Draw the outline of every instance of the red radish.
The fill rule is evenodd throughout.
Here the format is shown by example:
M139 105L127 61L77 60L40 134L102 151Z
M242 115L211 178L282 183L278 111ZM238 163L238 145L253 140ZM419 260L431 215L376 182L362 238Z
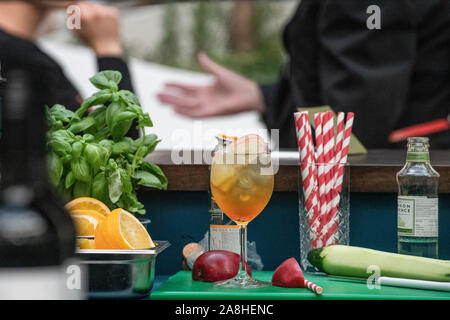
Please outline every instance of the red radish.
M194 263L192 270L192 279L196 281L213 282L225 280L233 278L238 273L240 262L240 256L233 252L222 250L212 250L204 253L198 257ZM251 271L247 263L247 272L251 277Z
M305 279L301 268L295 258L289 258L282 263L274 272L272 278L272 285L281 287L294 288L307 288L315 293L320 294L323 292L322 288L309 281Z
M300 288L305 287L304 282L304 278L303 273L298 263L295 258L289 258L282 263L275 271L272 278L272 285L281 287L296 288Z

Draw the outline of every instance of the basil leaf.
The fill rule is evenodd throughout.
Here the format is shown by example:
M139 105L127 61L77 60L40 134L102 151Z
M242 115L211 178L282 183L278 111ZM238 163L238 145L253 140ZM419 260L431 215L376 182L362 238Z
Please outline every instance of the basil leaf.
M127 211L134 213L145 214L146 212L142 203L138 201L137 197L135 193L124 193L122 196L120 201L123 208L127 208Z
M113 71L107 70L108 71L103 71L96 74L94 77L90 78L90 82L96 87L99 89L110 89L116 91L118 90L118 85L121 81L122 77L121 73L117 71Z
M142 145L144 145L148 147L148 151L151 152L153 152L157 145L161 140L158 140L158 137L154 134L147 134L149 135L142 136L139 138L135 140L135 145L138 147Z
M119 123L125 121L127 121L132 120L136 118L136 115L132 112L127 111L124 111L117 113L113 116L111 124L112 126L113 127Z
M50 134L50 139L60 139L67 142L71 143L74 141L75 137L75 135L71 132L67 130L61 129L60 130L54 131Z
M99 172L95 177L92 184L92 197L101 201L108 205L110 202L108 191L108 182L107 180L104 172Z
M120 170L120 174L123 187L123 193L132 193L133 189L131 178L131 177L125 169L122 168L118 170Z
M69 168L70 168L72 157L72 155L71 154L67 154L62 157L62 160L64 167Z
M116 203L120 198L122 194L123 190L123 186L120 174L120 170L118 168L112 172L108 178L108 187L109 197L112 203Z
M71 163L71 169L76 180L82 181L85 182L89 182L91 179L91 174L89 164L87 160L83 157L81 157L77 159L73 159Z
M102 166L106 166L107 165L112 152L112 147L113 141L109 140L103 140L98 144L103 148L102 152L103 152L102 162Z
M138 172L137 170L133 176L137 181L138 179L138 184L146 187L155 188L161 190L163 189L163 186L159 178L151 173L146 171L139 170Z
M94 135L94 140L97 141L107 139L110 135L110 131L108 127L104 127Z
M135 155L138 159L138 160L142 160L148 153L148 147L146 146L142 146L140 147L139 147Z
M98 108L92 112L89 116L90 117L94 118L95 122L95 126L97 130L101 130L104 127L106 119L106 113L107 107L102 107Z
M103 159L102 156L102 151L101 151L99 146L97 146L94 144L87 144L84 150L84 154L88 162L93 169L94 174L96 174L97 173L99 169Z
M158 165L144 161L141 165L141 169L154 175L160 180L162 187L162 189L166 190L168 185L168 180L161 168Z
M112 102L107 108L105 116L105 121L107 125L110 129L111 130L113 122L115 115L125 110L125 106L122 104L118 102Z
M115 115L112 121L111 130L111 134L114 140L116 141L122 138L127 134L131 127L133 120L136 117L133 113L125 111L126 112L121 112Z
M89 143L95 140L94 136L91 134L84 134L83 137L84 142L88 142Z
M140 102L136 95L134 93L127 90L120 90L118 93L124 102L126 102L130 105L132 104L140 106Z
M71 144L64 139L60 137L56 136L52 136L50 140L49 139L48 144L52 151L57 153L60 155L64 155L70 153L71 153L72 149Z
M102 90L98 92L97 92L90 97L88 99L84 100L79 109L75 112L78 117L81 118L87 110L89 108L93 106L102 105L111 100L112 98L112 94L111 90L107 89L106 90Z
M128 121L123 121L117 124L112 128L111 133L112 136L114 141L120 140L122 138L128 133L132 125L133 121L134 120L130 120Z
M47 116L47 121L49 129L48 131L51 132L64 128L63 122L62 121L58 121L53 118L54 117Z
M73 111L66 109L67 108L61 105L57 104L51 108L47 111L50 116L56 121L70 122L72 118L79 119L79 118Z
M61 160L57 154L53 152L51 152L48 157L48 164L49 170L50 180L53 185L53 186L57 187L61 179L63 172L63 165Z
M95 125L95 119L88 117L87 118L83 118L83 119L74 123L67 129L74 133L78 133L86 130Z
M78 141L72 144L72 158L74 159L78 159L81 155L83 151L84 147L84 144L80 141Z
M153 122L152 122L148 113L144 113L144 114L139 115L138 120L138 125L137 127L138 129L146 127L153 127Z
M129 104L127 109L132 112L136 114L137 115L143 114L143 111L140 105L141 104Z
M136 147L133 140L129 137L125 137L120 140L120 141L113 144L112 147L112 154L115 155L130 153L132 153L136 152Z
M66 175L65 182L65 189L69 189L75 182L75 178L72 171L71 171Z
M90 182L76 181L73 188L73 196L74 198L85 197L90 197L91 195L91 184Z

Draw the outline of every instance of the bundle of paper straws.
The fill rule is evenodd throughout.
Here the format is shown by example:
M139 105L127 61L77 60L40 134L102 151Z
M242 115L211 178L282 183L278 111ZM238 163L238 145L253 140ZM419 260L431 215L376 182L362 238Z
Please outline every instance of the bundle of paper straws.
M332 111L315 113L314 117L315 129L315 149L312 135L309 117L309 113L306 111L294 113L300 157L300 166L304 198L304 203L311 232L310 236L312 248L318 248L338 243L336 232L339 226L339 206L345 166L347 159L353 123L355 113L349 112L344 125L345 113L338 112L336 130Z

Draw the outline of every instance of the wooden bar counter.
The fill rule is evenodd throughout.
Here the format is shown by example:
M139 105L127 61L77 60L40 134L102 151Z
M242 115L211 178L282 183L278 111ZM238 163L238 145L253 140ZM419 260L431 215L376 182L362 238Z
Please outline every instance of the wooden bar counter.
M406 150L370 150L368 154L364 155L350 156L348 162L350 166L350 187L352 192L370 193L397 192L396 174L405 163L406 155ZM170 151L156 151L145 160L159 164L167 176L169 181L168 189L172 191L207 191L209 182L209 164L203 161L196 164L174 164ZM280 151L273 154L273 159L278 160L279 170L275 177L275 191L298 191L298 151ZM440 193L450 194L450 150L437 150L430 152L431 163L433 167L440 175ZM195 159L193 151L190 159Z

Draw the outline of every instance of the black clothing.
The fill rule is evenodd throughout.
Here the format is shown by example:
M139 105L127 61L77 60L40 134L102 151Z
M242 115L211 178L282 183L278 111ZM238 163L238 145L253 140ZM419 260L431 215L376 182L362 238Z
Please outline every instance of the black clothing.
M405 147L405 143L394 145L388 143L389 133L394 130L446 117L450 114L450 0L302 0L293 18L285 29L284 42L290 57L290 66L285 70L279 83L272 86L262 86L267 108L263 118L269 129L280 129L280 147L297 147L292 113L299 107L330 105L335 111L356 112L353 131L367 148ZM370 30L365 23L370 15L366 9L373 4L380 6L381 18L381 29ZM450 148L450 131L430 135L431 148Z
M51 97L48 105L61 104L73 111L78 109L83 99L79 94L79 92L65 75L58 63L44 52L35 44L31 41L10 34L0 30L0 61L2 70L14 69L20 67L41 74L43 79L50 82L49 84ZM120 90L133 90L129 69L125 61L120 58L114 57L103 57L97 59L98 67L99 71L108 70L114 70L122 72L122 80L119 85Z

